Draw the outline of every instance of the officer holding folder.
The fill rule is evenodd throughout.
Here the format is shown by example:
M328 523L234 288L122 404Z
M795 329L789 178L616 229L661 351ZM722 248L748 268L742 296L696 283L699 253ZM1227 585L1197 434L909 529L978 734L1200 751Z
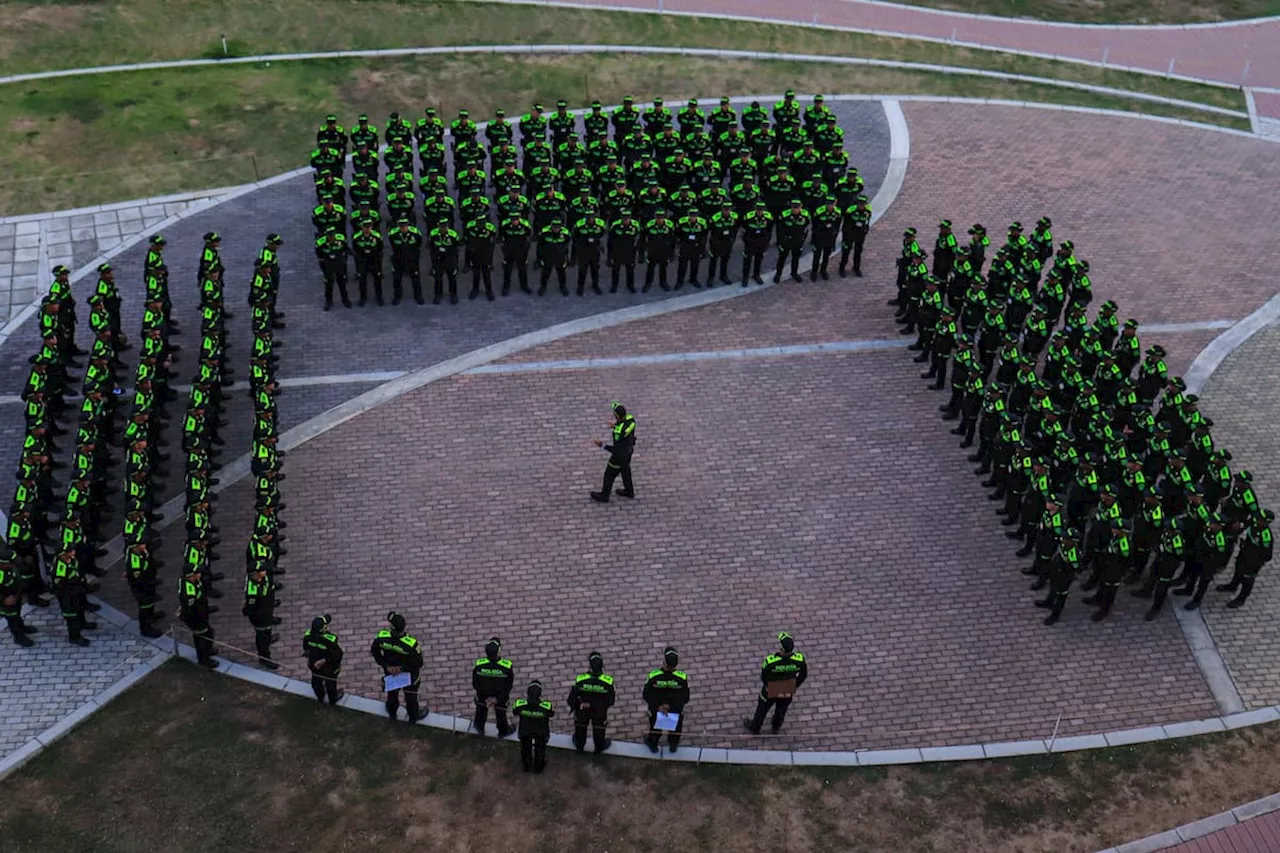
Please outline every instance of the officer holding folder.
M759 734L770 709L775 709L771 724L772 734L778 734L795 692L807 677L807 664L802 653L795 650L793 637L785 631L778 634L779 650L766 656L761 666L762 687L754 717L744 719L744 726L751 734Z

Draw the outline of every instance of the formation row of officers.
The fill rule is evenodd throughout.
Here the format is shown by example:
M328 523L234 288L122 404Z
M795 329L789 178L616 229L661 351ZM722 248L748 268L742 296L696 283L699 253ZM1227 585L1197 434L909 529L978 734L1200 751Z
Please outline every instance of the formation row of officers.
M583 120L584 137L564 101L548 119L537 105L514 126L500 112L486 125L487 151L477 139L478 128L463 112L448 129L452 150L452 186L444 141L445 126L430 108L415 128L393 114L384 151L386 220L391 230L384 236L379 161L358 156L378 134L364 116L352 133L354 178L349 186L343 182L346 137L333 116L320 128L313 157L317 202L312 212L317 254L325 281L326 307L332 307L334 287L347 306L348 256L354 255L362 305L368 301L371 281L375 301L381 303L384 245L391 246L393 305L403 297L403 278L410 278L417 302L423 303L420 266L423 246L429 247L437 304L448 284L450 301L456 303L458 271L472 271L471 299L483 292L492 300L496 249L501 245L504 295L516 280L527 293L529 253L536 243L535 266L541 270L540 295L553 277L567 296L566 268L577 266L579 295L589 285L599 294L602 259L612 270L612 292L623 282L634 293L636 265L645 264L644 287L669 287L668 266L677 261L675 286L700 285L701 261L710 258L705 284L730 283L729 259L741 234L743 247L740 283L761 282L763 255L775 241L780 253L774 280L779 281L789 259L792 278L799 279L798 259L807 241L816 251L809 278L827 277L830 254L841 244L841 269L861 275L861 248L872 216L856 169L849 168L841 127L820 96L802 110L791 91L767 113L756 103L740 116L724 98L719 109L704 115L694 102L674 115L660 103L641 113L629 99L609 116L598 103ZM420 166L421 218L413 171L415 142ZM517 127L521 131L519 151L513 143Z
M472 666L472 686L475 696L474 731L483 738L489 713L493 712L499 738L518 732L524 769L541 772L545 764L545 750L556 706L543 696L543 684L536 680L529 683L524 697L509 702L515 679L514 663L501 654L501 640L492 637ZM387 627L377 632L369 649L386 680L386 712L393 721L398 713L402 693L411 724L426 716L426 708L420 699L421 673L424 663L421 641L408 632L403 614L387 613ZM644 741L650 752L658 753L664 732L670 752L677 752L691 695L688 675L679 668L679 655L674 646L664 648L662 665L648 673L642 693L649 712L649 732ZM745 730L758 735L772 710L771 731L778 734L795 692L808 677L808 664L789 632L778 633L778 648L763 659L760 670L761 689L754 715L743 720ZM614 677L605 672L602 653L590 652L587 671L575 677L565 703L574 721L573 742L578 751L585 751L589 727L595 752L604 752L612 742L607 736L608 715L617 697ZM330 615L316 616L303 638L302 649L311 672L311 684L319 702L337 703L343 694L337 687L345 652L332 628ZM513 726L508 717L508 709L517 719Z
M1046 625L1059 620L1072 585L1079 577L1096 622L1108 617L1122 583L1135 584L1134 595L1152 602L1145 619L1158 616L1169 592L1190 597L1186 609L1198 609L1213 579L1235 559L1234 575L1216 589L1236 594L1227 607L1243 606L1260 570L1272 558L1272 511L1260 508L1249 471L1231 472L1231 452L1214 444L1211 424L1180 377L1169 377L1161 346L1141 347L1138 320L1119 321L1117 303L1106 300L1091 320L1085 313L1093 298L1087 262L1077 258L1071 240L1055 245L1048 216L1027 233L1016 221L984 272L989 240L982 225L970 228L968 245L961 245L946 219L939 225L931 266L913 228L904 232L894 303L905 334L916 334L917 361L931 365L923 375L941 390L950 379L951 399L940 407L967 448L979 444L970 461L976 461L1012 539L1024 542L1018 556L1035 556L1024 574L1036 576L1032 589L1049 591L1036 605L1049 609Z

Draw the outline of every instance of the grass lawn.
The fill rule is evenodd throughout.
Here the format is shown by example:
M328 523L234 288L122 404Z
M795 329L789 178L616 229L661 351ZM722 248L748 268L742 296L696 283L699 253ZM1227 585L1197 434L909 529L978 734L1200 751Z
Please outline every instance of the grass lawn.
M1280 15L1280 0L897 0L913 5L983 14L1090 23L1105 23L1144 24L1202 22L1232 20Z
M1272 792L1280 786L1280 727L1272 726L1161 744L1016 760L902 767L811 770L662 764L553 751L544 777L519 773L517 745L461 737L329 707L205 672L187 663L169 663L7 780L0 829L6 853L240 852L246 850L397 851L649 851L850 851L1028 853L1090 851L1170 827Z
M363 110L381 120L393 109L416 117L427 103L438 104L448 117L464 106L480 117L500 106L513 113L538 99L549 103L562 96L578 107L595 98L612 105L625 96L678 98L779 92L790 86L804 92L884 93L980 96L1143 111L1209 121L1203 113L1042 86L927 73L775 61L716 61L688 58L581 56L530 57L466 56L367 61L333 60L146 72L59 79L0 87L0 165L7 177L0 185L0 215L50 210L247 182L305 164L318 122L331 111L348 123Z
M1238 91L1080 65L907 40L800 28L695 18L443 0L184 0L177 15L169 0L128 0L77 2L19 0L0 4L0 68L9 73L159 60L222 56L220 36L226 34L230 53L240 56L305 51L481 44L596 43L657 45L841 55L979 68L1116 87L1244 110L1244 96Z

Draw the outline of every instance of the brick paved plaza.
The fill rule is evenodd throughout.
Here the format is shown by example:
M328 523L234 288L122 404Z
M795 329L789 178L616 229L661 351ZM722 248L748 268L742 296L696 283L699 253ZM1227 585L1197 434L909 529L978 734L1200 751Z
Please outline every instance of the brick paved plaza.
M883 343L864 351L512 372L519 363L898 338L887 306L899 233L911 223L929 245L938 218L985 223L997 244L1009 220L1051 215L1057 238L1073 238L1099 293L1145 323L1201 325L1142 337L1169 350L1171 369L1181 371L1216 334L1205 322L1239 320L1271 297L1276 287L1258 256L1279 217L1280 164L1266 143L1157 123L1033 109L906 103L912 146L906 184L869 243L866 278L780 287L523 351L481 373L445 379L397 398L301 446L285 461L288 537L280 658L288 675L302 675L296 641L314 614L329 611L347 647L346 687L376 696L377 673L365 650L387 610L399 609L429 649L424 693L434 711L467 713L469 663L492 633L501 636L522 677L541 677L557 702L590 650L600 649L621 685L615 734L635 739L644 727L638 688L668 642L678 646L695 690L688 731L711 744L751 745L737 723L752 705L758 663L780 628L793 632L814 669L777 747L843 749L1050 737L1078 734L1209 716L1219 712L1172 614L1145 624L1135 603L1123 597L1112 619L1092 625L1076 592L1061 625L1044 629L1003 531L906 351ZM420 368L520 333L635 302L616 298L478 301L457 306L320 312L303 177L194 217L168 232L174 282L192 278L200 232L221 230L229 269L243 271L267 229L284 232L282 378ZM1242 694L1251 705L1280 701L1280 676L1264 637L1280 598L1265 575L1248 607L1230 616L1212 596L1205 614ZM1274 417L1241 394L1255 358L1246 347L1205 391L1217 438L1244 458L1271 459L1262 435ZM213 624L228 645L250 648L251 630L239 613L241 556L251 522L252 491L242 482L224 491L214 518L222 530L226 596ZM640 418L636 503L591 504L605 458L588 440L603 435L611 399L622 399ZM886 171L888 136L878 104L847 104L853 145L873 193ZM282 424L293 427L374 385L347 383L284 390ZM0 392L14 393L35 334L27 325L5 343ZM120 258L127 330L137 326L138 248ZM248 402L235 396L226 437L236 452L248 448ZM10 439L22 424L19 407L0 405L0 427ZM233 320L232 361L246 357L247 325ZM132 613L127 591L108 577L105 598ZM176 566L181 532L171 529L162 552ZM179 317L192 316L195 294L176 289ZM1264 503L1280 491L1253 462ZM229 302L242 300L245 274L230 274Z

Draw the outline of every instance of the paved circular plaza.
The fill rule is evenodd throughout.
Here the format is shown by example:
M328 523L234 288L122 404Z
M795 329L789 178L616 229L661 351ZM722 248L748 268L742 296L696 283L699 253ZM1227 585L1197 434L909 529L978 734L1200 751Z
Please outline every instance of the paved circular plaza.
M904 347L888 306L899 234L909 224L929 235L940 218L985 223L994 236L1010 221L1047 215L1090 263L1097 292L1149 327L1142 341L1162 344L1179 372L1223 329L1266 303L1276 289L1260 254L1279 216L1280 162L1268 143L1165 123L1029 108L909 102L910 163L902 190L868 240L867 277L751 289L724 300L529 347L408 391L322 432L324 411L379 386L389 372L413 371L555 324L656 300L658 295L485 300L450 305L321 312L319 282L310 250L309 177L293 179L194 216L166 231L173 282L192 281L201 232L222 231L233 301L243 298L249 262L267 230L283 232L282 426L316 428L317 435L290 453L285 465L288 532L281 652L284 674L304 674L294 646L314 614L328 611L347 648L346 687L376 697L379 675L365 649L388 609L400 610L428 650L423 692L435 712L470 713L469 665L490 635L499 635L521 678L540 677L558 701L591 649L601 650L620 687L613 734L635 740L645 728L639 689L666 644L678 646L693 689L687 732L702 745L848 749L1058 737L1206 717L1221 712L1174 614L1143 623L1140 602L1121 601L1111 620L1091 624L1075 593L1061 624L1045 629L1002 528ZM1246 708L1280 702L1275 656L1259 653L1280 596L1266 577L1245 609L1228 613L1212 595L1204 615ZM778 740L751 741L739 721L753 707L759 661L783 628L794 634L812 672ZM214 625L228 644L250 649L252 630L239 614L238 567L252 519L252 489L243 481L224 489L217 510L227 594ZM1264 470L1265 441L1251 441L1276 414L1211 381L1204 396L1218 439L1258 473L1264 503L1280 488ZM610 400L622 400L639 418L635 502L591 503L606 458L589 441L604 436ZM889 127L879 103L841 102L852 157L875 194L889 169ZM24 374L16 359L36 342L29 323L6 342L0 393L16 393ZM136 246L115 262L126 291L125 329L135 327L142 249ZM234 396L227 444L248 450L249 409L243 395ZM21 430L21 410L0 406L4 435ZM247 353L247 324L235 319L232 359ZM179 317L194 315L195 289L177 289ZM105 598L131 613L128 591L112 583ZM177 566L180 530L166 533L167 565ZM1250 376L1247 347L1223 366Z

